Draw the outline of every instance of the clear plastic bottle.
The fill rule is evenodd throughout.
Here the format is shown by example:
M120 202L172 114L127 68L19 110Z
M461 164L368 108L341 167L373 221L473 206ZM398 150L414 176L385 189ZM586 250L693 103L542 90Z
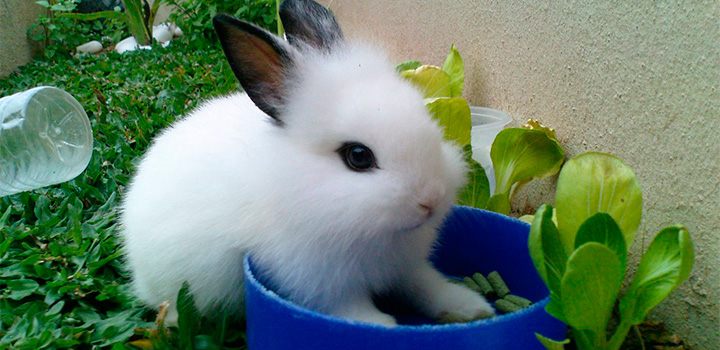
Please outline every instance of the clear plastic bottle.
M92 152L93 145L92 132L87 115L79 102L66 92L55 87L41 86L0 99L0 197L19 192L68 181L79 175L88 165Z

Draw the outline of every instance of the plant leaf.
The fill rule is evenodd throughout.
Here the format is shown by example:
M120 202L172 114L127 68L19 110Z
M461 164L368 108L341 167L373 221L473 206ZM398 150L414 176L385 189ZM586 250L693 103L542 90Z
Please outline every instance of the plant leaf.
M150 39L150 35L147 25L146 27L144 12L142 2L141 0L122 0L125 7L126 21L130 32L135 38L139 45L148 45L151 43Z
M605 213L596 213L585 221L580 227L575 238L575 250L587 242L595 242L600 243L611 249L616 254L620 261L622 271L626 271L627 250L622 232L617 224L609 214Z
M564 350L564 345L569 344L570 340L569 339L565 339L561 341L558 341L545 337L538 333L535 333L536 338L538 339L547 350Z
M178 294L177 300L178 322L178 334L181 349L193 349L194 340L193 340L199 328L200 318L201 317L195 305L193 296L190 291L190 287L188 283L184 282Z
M446 72L450 79L449 83L450 93L449 97L458 97L462 96L464 81L464 64L461 56L454 44L451 46L450 51L443 64L442 70Z
M438 97L440 98L428 99L425 100L426 105L432 117L437 120L440 125L444 130L444 135L445 139L457 142L461 147L470 144L471 114L469 106L466 100L460 97Z
M587 330L571 329L572 337L574 341L576 348L580 350L595 350L606 349L606 332L595 331L591 330Z
M546 305L545 310L547 313L559 320L567 324L567 322L564 314L561 296L557 293L550 291L550 302Z
M13 300L20 300L34 293L39 288L39 284L35 280L29 279L18 279L16 280L11 280L7 281L7 287L10 292L8 297Z
M538 130L533 130L521 128L509 128L501 131L494 140L491 150L491 157L494 167L496 183L495 193L506 193L508 197L512 195L513 185L519 183L524 183L536 178L541 178L554 175L559 171L564 159L564 151L557 141L549 138L545 132Z
M622 231L626 247L630 246L641 220L642 206L642 195L634 173L621 159L609 154L594 152L585 152L571 159L566 163L559 175L556 193L556 202L558 226L565 247L571 249L574 245L575 236L581 224L591 216L599 212L606 212L614 219Z
M511 205L509 199L509 195L506 193L497 193L489 198L487 205L487 210L493 211L505 215L509 215L511 210Z
M559 233L552 219L553 215L553 208L549 205L542 205L537 211L533 222L531 226L528 244L531 257L536 268L551 291L561 296L561 281L565 273L568 256L560 240Z
M639 324L644 320L648 312L663 300L678 286L687 279L692 269L694 258L693 242L687 230L681 226L669 226L659 232L642 258L631 285L626 294L620 302L620 309L622 320L634 324Z
M411 70L405 70L400 73L402 77L408 80L420 90L424 98L447 97L451 97L450 82L450 76L439 67L431 65L423 65Z
M565 271L568 258L567 253L561 243L557 229L553 221L553 208L549 205L542 205L537 211L532 222L528 241L529 251L534 265L538 272L550 291L551 300L546 307L546 311L553 316L561 321L566 322L562 307L561 282Z
M57 13L56 16L61 17L65 17L77 20L86 21L91 21L99 19L120 19L125 17L125 14L123 12L108 10L104 10L106 11L101 11L89 13L78 13L74 12L66 13Z
M472 150L470 145L466 145L464 148L464 156L469 168L468 184L461 190L458 199L458 204L479 208L486 208L489 197L489 183L484 168L471 158Z
M561 291L563 307L563 312L569 325L578 330L590 330L599 335L604 335L625 273L621 269L620 262L615 253L604 245L596 242L589 242L574 251L568 260L566 271L561 283Z
M163 1L153 1L152 7L150 8L150 12L147 17L146 29L147 28L148 28L150 36L152 36L152 29L155 21L156 15L162 2Z
M412 70L416 69L422 65L423 64L419 61L415 60L410 60L399 63L396 67L396 72L401 73L408 70Z

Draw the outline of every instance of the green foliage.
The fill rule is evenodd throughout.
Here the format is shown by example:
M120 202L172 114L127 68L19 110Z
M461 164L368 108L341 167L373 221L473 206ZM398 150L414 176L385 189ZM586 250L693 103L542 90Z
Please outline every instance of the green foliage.
M139 45L149 45L152 41L152 27L153 23L148 21L156 15L150 11L147 0L122 0L125 7L126 21L130 32L136 40ZM156 0L155 5L159 4L161 0ZM157 10L156 6L152 7Z
M622 281L624 272L620 268L620 261L613 251L601 243L589 242L575 250L568 260L561 284L561 299L564 317L567 323L577 330L586 331L593 337L588 340L593 349L602 349L605 345L606 340L604 336Z
M562 278L565 273L566 265L568 258L568 254L563 247L560 240L559 234L553 222L553 210L551 206L547 205L543 205L537 211L530 229L529 242L529 248L530 254L537 271L547 286L549 287L551 300L546 309L550 314L562 321L565 321L561 303L561 284Z
M188 283L184 283L177 296L178 318L178 326L166 327L162 318L157 320L157 329L148 333L148 338L134 341L130 344L139 347L156 350L168 350L183 349L191 350L230 349L237 350L246 349L246 341L244 332L231 332L232 327L237 327L226 312L221 314L216 319L210 320L201 316L195 305Z
M672 290L689 276L694 258L694 253L691 239L687 230L681 226L671 226L662 230L653 241L643 257L637 270L633 281L625 297L621 300L620 309L625 318L636 324L642 321L647 313L669 295Z
M460 145L470 145L470 140L471 120L469 117L471 112L467 101L461 97L439 97L435 98L429 98L425 100L425 104L431 115L436 118L445 131L445 138L456 141Z
M620 159L612 155L595 152L586 152L576 157L565 165L559 177L556 194L556 202L559 228L563 242L568 250L572 247L576 232L582 223L594 214L600 212L606 212L617 222L621 229L627 246L630 246L641 220L642 208L642 200L641 191L633 171Z
M178 316L179 347L182 349L192 349L193 335L196 334L199 328L200 316L199 312L195 306L194 299L190 291L189 284L185 282L179 292L177 300Z
M462 96L462 92L464 81L464 63L456 47L452 45L442 68L430 65L424 65L420 62L415 60L406 61L397 65L396 69L402 77L408 80L418 88L425 99L426 106L431 115L443 129L445 139L453 141L463 147L466 162L470 171L467 185L461 190L458 198L459 204L481 208L485 208L488 202L489 192L489 185L486 173L482 166L472 159L472 148L470 147L472 122L469 104Z
M424 65L418 61L408 61L398 64L396 68L400 75L417 87L425 99L425 103L432 117L443 127L445 139L453 141L462 147L470 144L471 114L468 102L462 96L462 90L464 79L464 65L458 51L453 44L442 68L431 65ZM474 162L470 157L469 162Z
M258 25L272 31L277 30L276 11L276 0L168 0L166 2L176 7L177 11L171 15L170 20L176 24L182 29L189 42L193 45L197 44L201 45L207 40L215 41L215 35L211 19L218 13L225 13Z
M536 332L536 337L542 344L546 349L551 350L563 350L565 345L569 344L571 340L567 339L566 339L562 341L558 341L548 338L545 337L537 333Z
M550 290L551 300L545 309L552 315L572 327L577 349L616 350L620 348L630 328L641 323L649 311L656 306L689 276L694 258L692 240L683 226L670 226L658 233L642 258L631 285L622 297L617 298L626 273L627 251L640 221L641 205L641 194L633 172L617 157L601 153L589 152L577 156L566 163L559 176L556 200L558 219L554 221L552 207L545 205L537 211L530 230L529 249L534 265ZM620 314L613 335L608 335L612 312L619 299ZM562 349L562 344L538 336L539 340L549 349Z
M564 161L564 151L556 139L550 137L544 131L525 128L509 128L501 131L494 140L491 150L491 157L494 167L496 183L495 196L489 202L488 209L505 214L510 212L510 198L517 187L531 180L556 175Z
M52 58L56 56L68 56L75 52L75 47L92 40L102 41L104 45L118 42L126 32L127 28L121 13L113 11L106 11L94 14L81 14L73 13L79 0L52 0L50 1L35 1L38 5L47 9L46 13L41 14L38 18L28 29L28 37L42 46L43 55L47 58Z
M511 210L510 199L515 189L530 180L554 175L558 172L564 159L564 152L555 137L553 130L534 122L523 128L504 129L496 138L492 146L491 155L494 166L497 193L490 197L488 180L484 170L471 156L472 149L467 147L471 141L472 120L469 105L462 96L464 81L464 63L460 54L456 47L452 45L442 67L426 65L414 60L402 62L395 67L400 75L417 87L425 99L425 103L432 117L443 127L445 139L454 141L465 148L465 157L470 171L468 184L461 191L459 197L460 204L491 210L504 214L509 214Z
M464 63L460 54L454 44L450 47L450 51L443 65L442 70L447 73L450 78L449 86L450 90L450 97L458 97L462 96L464 84Z
M623 238L621 229L610 215L603 212L599 212L586 220L580 227L577 232L574 244L576 250L583 245L590 242L598 242L611 249L620 261L620 268L623 272L626 268L627 262L627 247Z
M469 168L468 183L460 192L458 199L458 204L463 205L480 208L484 208L487 204L490 192L489 183L487 176L483 167L472 159L472 150L470 145L466 145L464 148L464 156Z
M57 56L52 60L36 60L0 81L0 97L41 85L53 85L68 91L83 105L91 121L94 139L93 155L87 169L78 178L63 184L0 198L0 349L87 348L108 348L131 338L136 327L149 327L153 316L133 300L127 286L129 277L123 266L118 238L117 207L137 161L157 133L206 98L226 93L239 87L226 62L220 49L211 44L190 50L182 37L167 49L127 53L122 56L116 53L71 57Z
M402 77L408 80L419 89L424 98L452 97L450 85L451 79L448 73L439 67L430 65L422 65L414 69L403 71L400 73Z

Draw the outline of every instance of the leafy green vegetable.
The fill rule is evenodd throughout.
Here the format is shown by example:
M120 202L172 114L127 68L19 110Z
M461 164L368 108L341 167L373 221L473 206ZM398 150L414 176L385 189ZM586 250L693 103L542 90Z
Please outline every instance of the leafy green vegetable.
M492 211L503 214L509 215L511 208L510 197L510 193L506 192L504 193L499 193L495 194L489 198L486 209Z
M450 47L450 51L443 65L442 70L447 73L450 79L449 81L450 97L461 97L462 95L464 84L464 64L461 56L454 44Z
M471 158L471 146L467 144L464 148L465 159L468 164L469 168L468 184L462 189L458 197L458 203L462 205L470 206L484 209L487 204L489 196L489 183L484 168Z
M588 152L577 156L567 162L560 173L556 193L556 202L558 221L558 226L564 244L569 251L573 247L575 234L582 223L592 215L599 212L606 212L617 222L623 233L625 240L626 246L630 246L641 220L642 208L642 194L633 172L623 161L616 157L608 154L595 152Z
M575 249L589 242L595 242L602 243L613 251L620 261L622 271L625 271L627 259L627 248L620 229L611 216L605 213L597 213L586 220L580 227L575 238Z
M558 341L545 337L538 333L535 333L536 337L542 344L547 350L564 350L564 345L571 343L569 339L565 339L561 341Z
M451 97L450 80L450 76L439 67L430 65L423 65L414 69L403 71L400 73L402 77L408 80L420 90L424 98Z
M630 322L637 324L643 321L648 312L663 300L678 286L689 277L694 258L694 251L692 241L687 230L681 226L670 226L659 232L644 255L636 272L632 283L626 295L621 301L620 306L621 314Z
M611 337L607 335L613 309L626 271L627 251L639 223L641 208L641 194L633 173L620 159L607 154L590 152L576 156L565 164L559 177L556 197L558 230L553 221L552 207L544 205L537 210L530 230L529 251L535 267L551 291L551 300L546 307L547 312L572 327L574 339L578 349L616 350L620 348L630 328L642 322L650 310L656 306L690 275L694 256L692 241L686 229L681 226L669 226L658 234L641 260L633 281L624 296L620 298L620 312L619 323ZM558 344L539 339L549 349L557 348ZM558 277L561 281L558 290Z
M550 290L550 294L551 300L547 307L547 311L552 315L560 320L565 321L561 301L561 284L562 278L565 273L568 255L561 243L559 233L553 221L553 208L548 205L542 205L537 211L531 226L529 238L528 242L530 254L537 271Z
M414 70L422 65L423 64L419 61L415 60L410 60L402 62L396 66L396 70L398 73L409 70Z
M564 160L564 151L557 141L548 137L544 131L521 128L509 128L500 132L493 143L491 151L491 157L494 167L496 183L495 190L498 196L503 196L506 200L502 201L498 198L497 202L503 204L496 207L498 211L505 214L509 213L509 199L516 187L533 179L551 176L558 172Z
M432 117L437 120L439 124L444 128L445 139L455 141L461 146L470 145L470 131L471 127L470 110L466 101L460 97L438 97L436 98L426 99L426 105Z
M563 312L568 324L575 329L592 331L593 339L590 345L600 347L605 345L605 331L622 282L624 272L621 268L620 262L615 253L601 243L589 242L574 251L568 260L566 271L562 278L561 289Z

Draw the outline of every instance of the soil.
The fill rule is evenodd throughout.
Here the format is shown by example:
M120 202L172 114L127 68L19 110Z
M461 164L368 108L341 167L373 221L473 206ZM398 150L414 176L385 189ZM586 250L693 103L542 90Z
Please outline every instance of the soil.
M638 327L644 343L644 347L642 346L638 332L631 330L622 348L624 350L688 350L690 349L679 336L668 331L662 322L651 322L649 321L642 324Z
M648 321L638 326L638 330L632 329L629 332L625 342L621 348L623 350L691 350L679 336L668 331L662 322ZM578 350L572 343L565 347L568 350Z

